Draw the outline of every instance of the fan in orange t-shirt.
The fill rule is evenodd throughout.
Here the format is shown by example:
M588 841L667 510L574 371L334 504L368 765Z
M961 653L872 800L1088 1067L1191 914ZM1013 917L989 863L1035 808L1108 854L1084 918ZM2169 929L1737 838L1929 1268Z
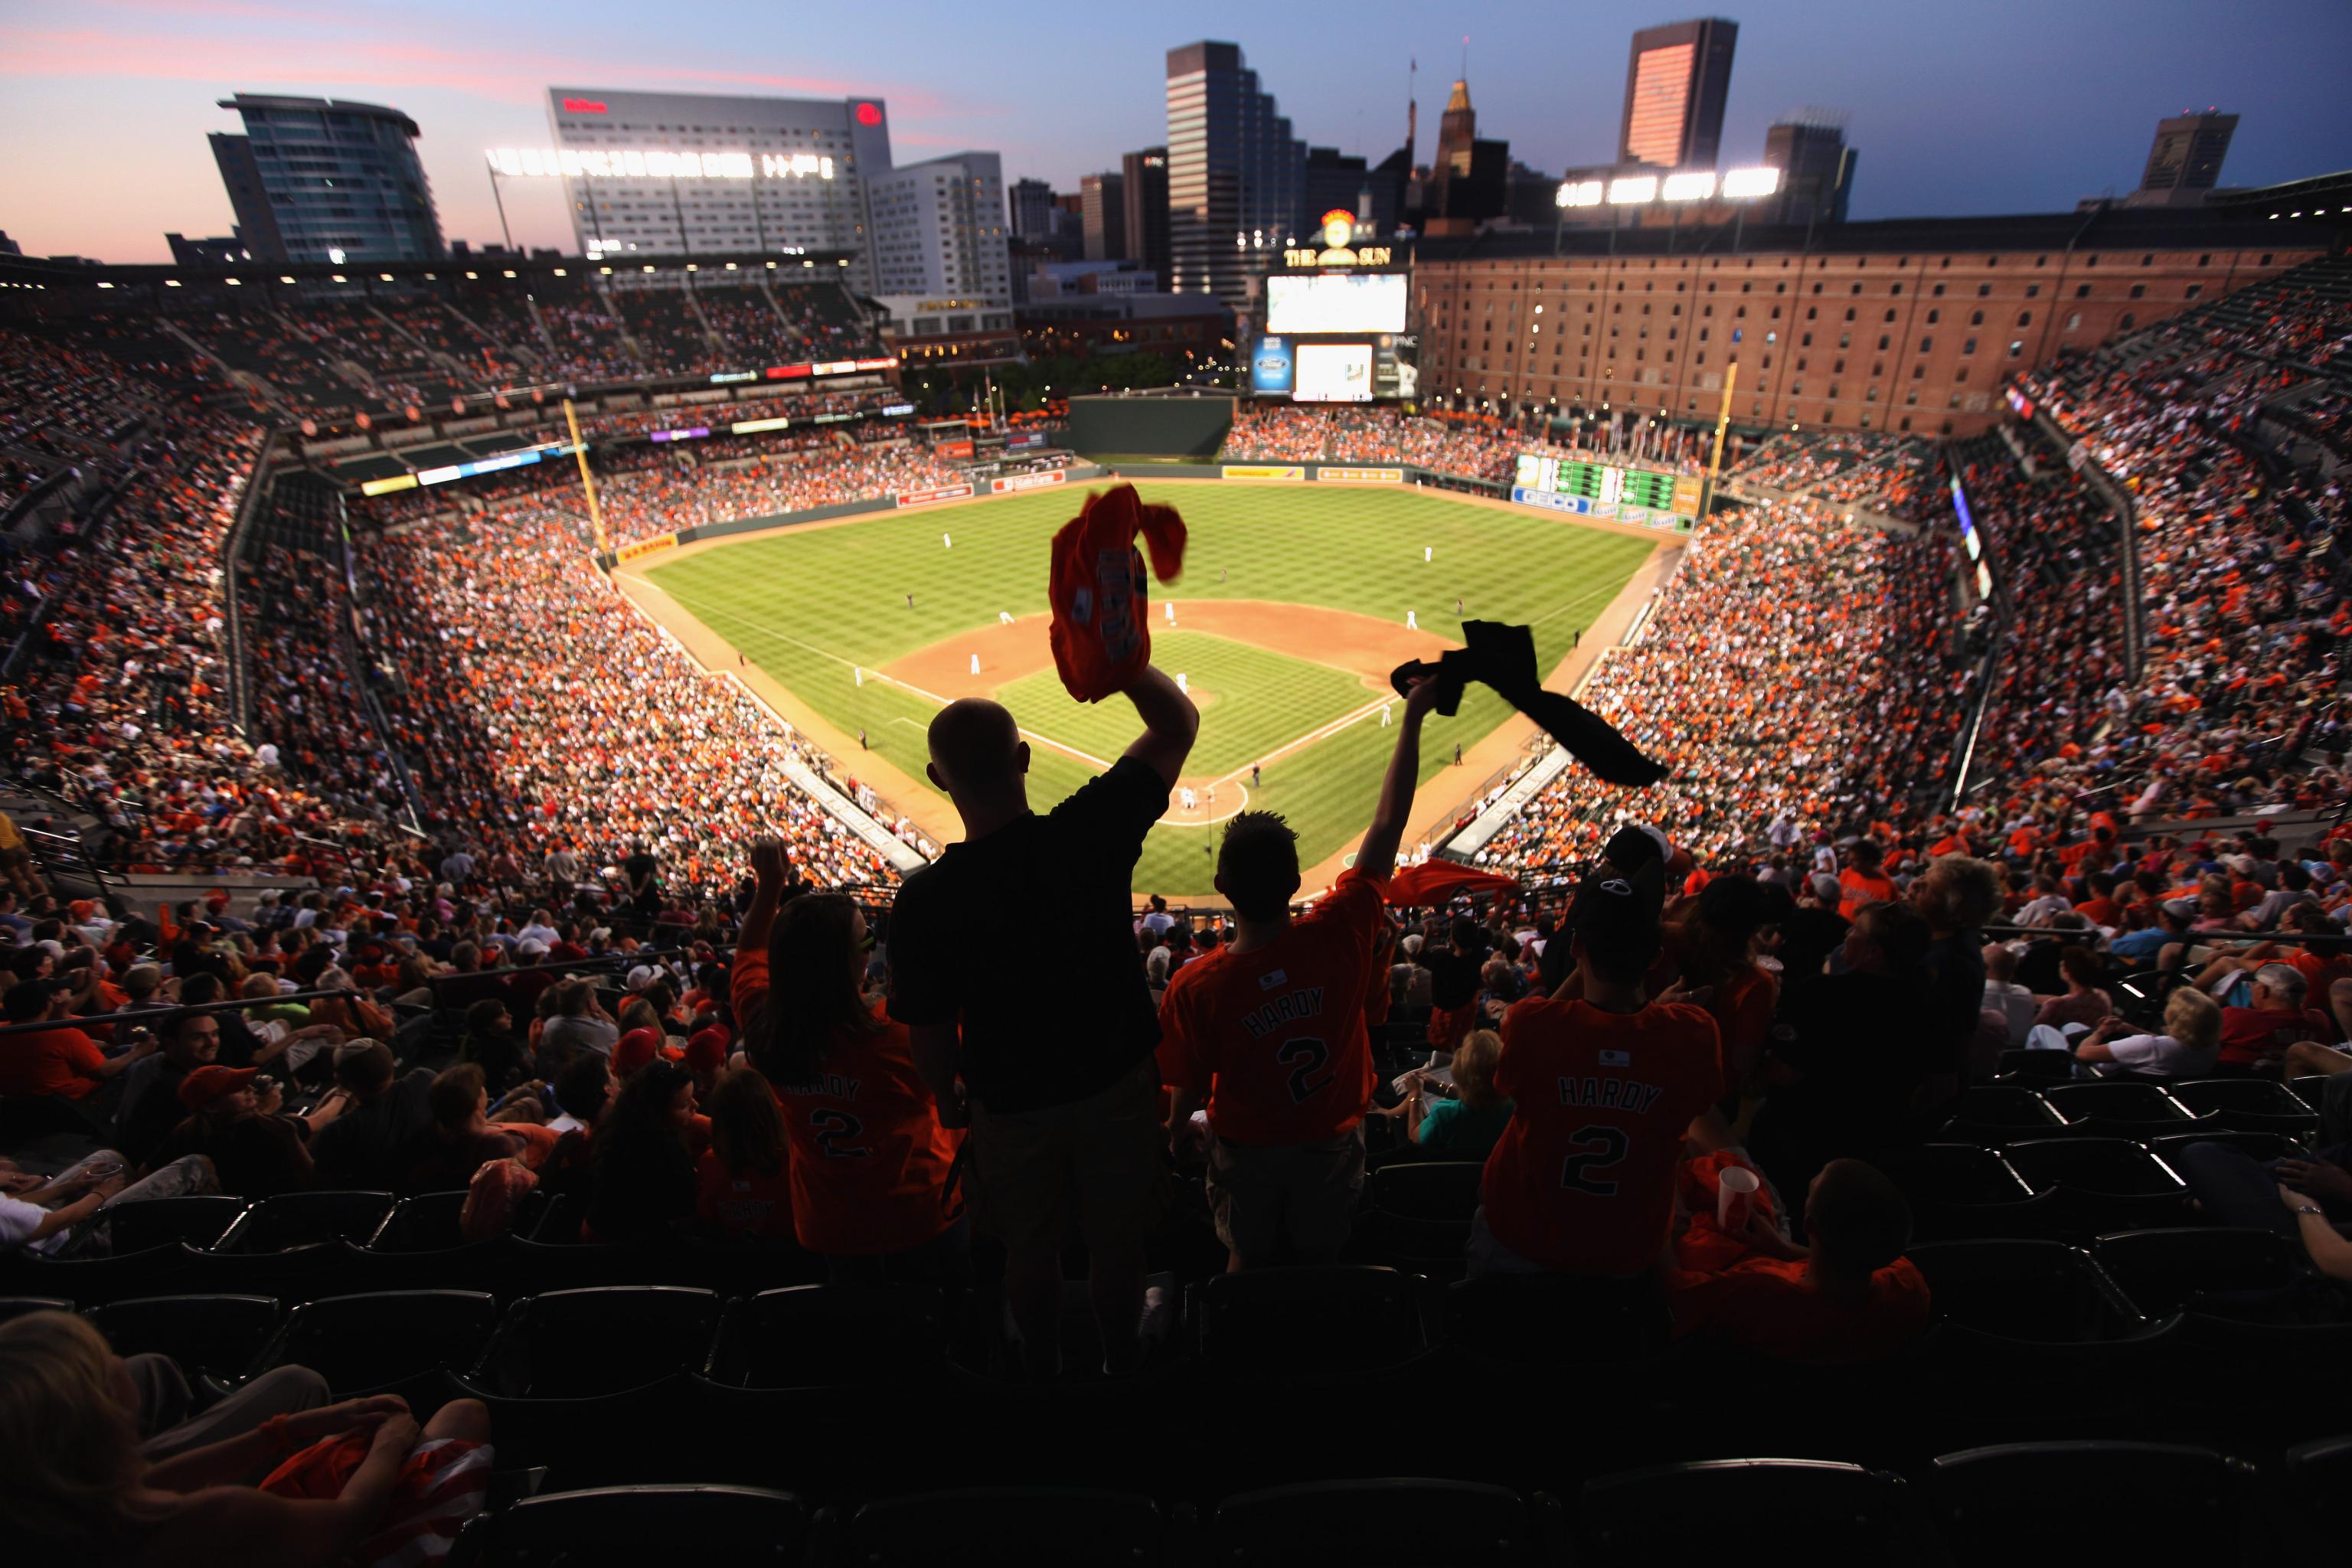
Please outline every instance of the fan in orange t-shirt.
M1590 878L1579 889L1567 917L1580 996L1529 996L1506 1013L1494 1087L1515 1101L1515 1114L1486 1162L1471 1246L1471 1274L1549 1270L1614 1276L1636 1275L1657 1262L1667 1247L1673 1214L1675 1170L1690 1138L1712 1149L1730 1141L1715 1105L1723 1090L1718 1026L1707 1013L1672 990L1647 1003L1642 979L1658 950L1663 868L1653 859L1631 874Z

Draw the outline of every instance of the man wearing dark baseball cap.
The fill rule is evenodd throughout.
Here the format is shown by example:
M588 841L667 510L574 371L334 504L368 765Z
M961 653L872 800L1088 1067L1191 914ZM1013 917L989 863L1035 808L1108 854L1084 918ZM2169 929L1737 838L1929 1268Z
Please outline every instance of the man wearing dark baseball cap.
M308 1137L334 1120L349 1100L342 1090L334 1091L306 1119L278 1114L280 1092L274 1085L258 1097L253 1088L257 1069L209 1065L192 1069L181 1081L176 1094L191 1113L164 1140L149 1162L155 1168L192 1154L205 1154L213 1163L222 1193L255 1199L309 1188L313 1170Z
M1576 996L1534 994L1506 1013L1494 1088L1516 1101L1515 1113L1486 1163L1471 1245L1471 1273L1557 1271L1629 1278L1650 1269L1669 1245L1675 1171L1689 1138L1714 1148L1730 1141L1713 1106L1723 1089L1719 1031L1709 1014L1671 991L1653 1003L1644 993L1644 976L1659 950L1666 851L1641 835L1650 852L1613 841L1602 864L1578 888L1564 921L1577 969Z

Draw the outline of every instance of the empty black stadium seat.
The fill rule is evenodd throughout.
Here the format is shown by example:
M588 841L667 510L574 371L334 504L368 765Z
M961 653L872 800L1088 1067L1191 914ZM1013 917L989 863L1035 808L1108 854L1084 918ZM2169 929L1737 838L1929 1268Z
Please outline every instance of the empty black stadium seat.
M2000 1054L1998 1068L2000 1081L2019 1083L2030 1087L2072 1081L2077 1070L2077 1062L2069 1051L2052 1049L2008 1049Z
M308 1366L325 1378L338 1400L380 1390L437 1369L463 1372L476 1364L499 1321L496 1302L487 1292L417 1289L331 1297L295 1306L282 1328L254 1361L255 1372L287 1363Z
M2315 1113L2322 1108L2325 1092L2335 1075L2312 1074L2296 1077L2286 1081L2285 1087L2292 1091L2302 1103Z
M399 1200L366 1243L372 1251L411 1253L445 1251L465 1245L458 1221L468 1193L460 1190L421 1194Z
M1508 1489L1466 1482L1410 1479L1380 1479L1280 1487L1228 1497L1216 1506L1207 1529L1214 1568L1296 1563L1412 1564L1418 1568L1534 1563L1539 1559L1539 1543L1526 1504Z
M217 1246L249 1206L244 1198L217 1195L193 1195L157 1198L122 1204L104 1211L110 1250L118 1257L178 1241L195 1248Z
M1402 1361L1427 1347L1415 1279L1386 1268L1346 1266L1276 1268L1216 1276L1195 1289L1192 1315L1203 1363L1222 1373L1242 1375L1360 1373ZM1316 1326L1311 1335L1299 1332L1302 1323Z
M170 1293L194 1283L198 1253L177 1241L131 1254L61 1259L16 1256L0 1257L0 1289L8 1293L68 1300L84 1308L113 1300Z
M1078 1568L1149 1568L1169 1561L1167 1525L1158 1506L1146 1496L1079 1488L1039 1487L957 1489L869 1501L857 1508L847 1522L848 1560L861 1568L929 1568L944 1563L1016 1565L1052 1563Z
M2102 1136L2076 1136L2023 1141L2004 1145L2004 1159L2038 1192L2054 1193L2060 1199L2061 1222L2083 1237L2111 1231L2176 1223L2186 1219L2186 1189L2175 1173L2137 1141Z
M587 1398L629 1390L705 1365L723 1303L709 1289L648 1286L592 1288L555 1291L516 1301L502 1319L471 1380L505 1397Z
M1609 1369L1632 1371L1665 1347L1673 1322L1654 1281L1621 1281L1555 1273L1491 1275L1450 1285L1444 1291L1443 1331L1444 1352L1512 1368L1593 1371L1600 1363ZM1607 1344L1607 1358L1595 1358L1594 1346Z
M1906 1484L1900 1475L1851 1464L1803 1459L1711 1459L1598 1477L1585 1483L1572 1520L1580 1568L1692 1561L1719 1554L1727 1521L1741 1519L1801 1521L1802 1547L1790 1543L1795 1556L1827 1563L1893 1563L1916 1559L1920 1531Z
M2211 1449L2183 1445L2104 1441L2007 1444L1948 1454L1936 1459L1926 1480L1929 1511L1943 1542L1957 1563L2096 1561L2139 1564L2223 1564L2244 1561L2252 1469Z
M1907 1254L1929 1286L1933 1310L1938 1318L1983 1332L2016 1340L2059 1343L2078 1343L2126 1338L2141 1327L2141 1315L2084 1250L2050 1240L1990 1239L1917 1244Z
M1386 1214L1404 1218L1467 1225L1479 1205L1483 1162L1444 1161L1403 1163L1371 1173L1365 1186L1365 1203Z
M2352 1436L2337 1436L2305 1443L2287 1450L2279 1469L2275 1490L2283 1503L2274 1537L2279 1561L2316 1563L2341 1557L2352 1537Z
M19 1315L40 1311L72 1311L75 1304L68 1299L53 1297L8 1296L0 1298L0 1322Z
M945 1303L941 1290L926 1287L811 1285L772 1290L729 1303L703 1373L713 1381L731 1387L758 1389L814 1387L932 1377L946 1352Z
M786 1565L800 1563L808 1530L807 1509L791 1493L728 1486L621 1486L535 1496L469 1524L452 1560L488 1568L586 1568L601 1564L637 1568L687 1552L716 1562Z
M1460 1279L1467 1269L1466 1247L1471 1230L1469 1215L1454 1221L1403 1217L1375 1207L1358 1212L1342 1258L1343 1262L1384 1268L1444 1282Z
M2303 1135L2317 1127L2317 1111L2286 1086L2264 1078L2195 1079L2171 1085L2172 1096L2196 1115L2218 1117L2223 1127L2235 1131L2278 1133L2292 1137Z
M1998 1147L2011 1141L2045 1137L2063 1128L2063 1120L2036 1090L2014 1084L1979 1085L1964 1090L1954 1106L1951 1117L1938 1134L1939 1141L1974 1142Z
M359 1247L368 1242L393 1211L396 1200L388 1193L329 1191L283 1194L255 1203L213 1248L223 1253L268 1254L338 1241Z
M2222 1315L2258 1311L2281 1299L2293 1286L2299 1249L2280 1234L2262 1229L2183 1226L2118 1233L2095 1238L2091 1253L2099 1266L2145 1316L2157 1317L2192 1307Z
M228 1383L242 1378L279 1326L280 1310L275 1300L246 1296L184 1295L127 1300L94 1309L89 1315L119 1356L154 1353L169 1356L191 1380L203 1373Z
M2127 1079L2105 1079L2049 1086L2041 1091L2046 1103L2055 1109L2070 1127L2095 1122L2132 1129L2129 1135L2167 1131L2193 1120L2189 1112L2155 1082Z
M2258 1162L2307 1158L2308 1151L2296 1140L2278 1132L2210 1131L2152 1137L2144 1140L2149 1150L2177 1172L2177 1155L2196 1142L2217 1142L2237 1149Z
M1886 1152L1878 1163L1905 1195L1913 1212L1915 1237L1925 1240L2042 1235L2042 1212L2048 1207L1995 1150L1978 1143L1936 1142Z

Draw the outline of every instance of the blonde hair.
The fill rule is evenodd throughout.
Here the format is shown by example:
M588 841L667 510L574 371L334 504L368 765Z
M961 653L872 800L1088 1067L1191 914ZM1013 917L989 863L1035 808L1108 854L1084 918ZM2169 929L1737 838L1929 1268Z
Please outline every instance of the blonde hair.
M1480 1029L1470 1033L1454 1051L1451 1060L1451 1072L1458 1099L1468 1110L1486 1110L1501 1103L1493 1085L1493 1075L1501 1049L1500 1037L1492 1029Z
M115 1395L110 1348L96 1328L71 1313L37 1310L0 1323L0 1515L14 1521L36 1543L30 1561L51 1561L116 1537L136 1520L133 1500L143 1468L131 1418Z
M2222 1022L2221 1004L2194 985L2185 985L2176 989L2166 1002L2163 1019L2165 1032L2185 1047L2200 1051L2213 1048L2219 1042Z

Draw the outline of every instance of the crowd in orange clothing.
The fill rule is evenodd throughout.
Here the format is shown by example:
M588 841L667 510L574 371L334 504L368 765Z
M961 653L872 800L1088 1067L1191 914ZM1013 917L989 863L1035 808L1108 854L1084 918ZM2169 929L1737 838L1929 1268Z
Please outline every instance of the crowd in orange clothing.
M1923 509L1941 503L1937 490L1940 465L1933 447L1922 439L1853 432L1778 435L1747 452L1726 470L1727 479L1781 489L1835 504L1862 504L1907 521L1919 521Z

